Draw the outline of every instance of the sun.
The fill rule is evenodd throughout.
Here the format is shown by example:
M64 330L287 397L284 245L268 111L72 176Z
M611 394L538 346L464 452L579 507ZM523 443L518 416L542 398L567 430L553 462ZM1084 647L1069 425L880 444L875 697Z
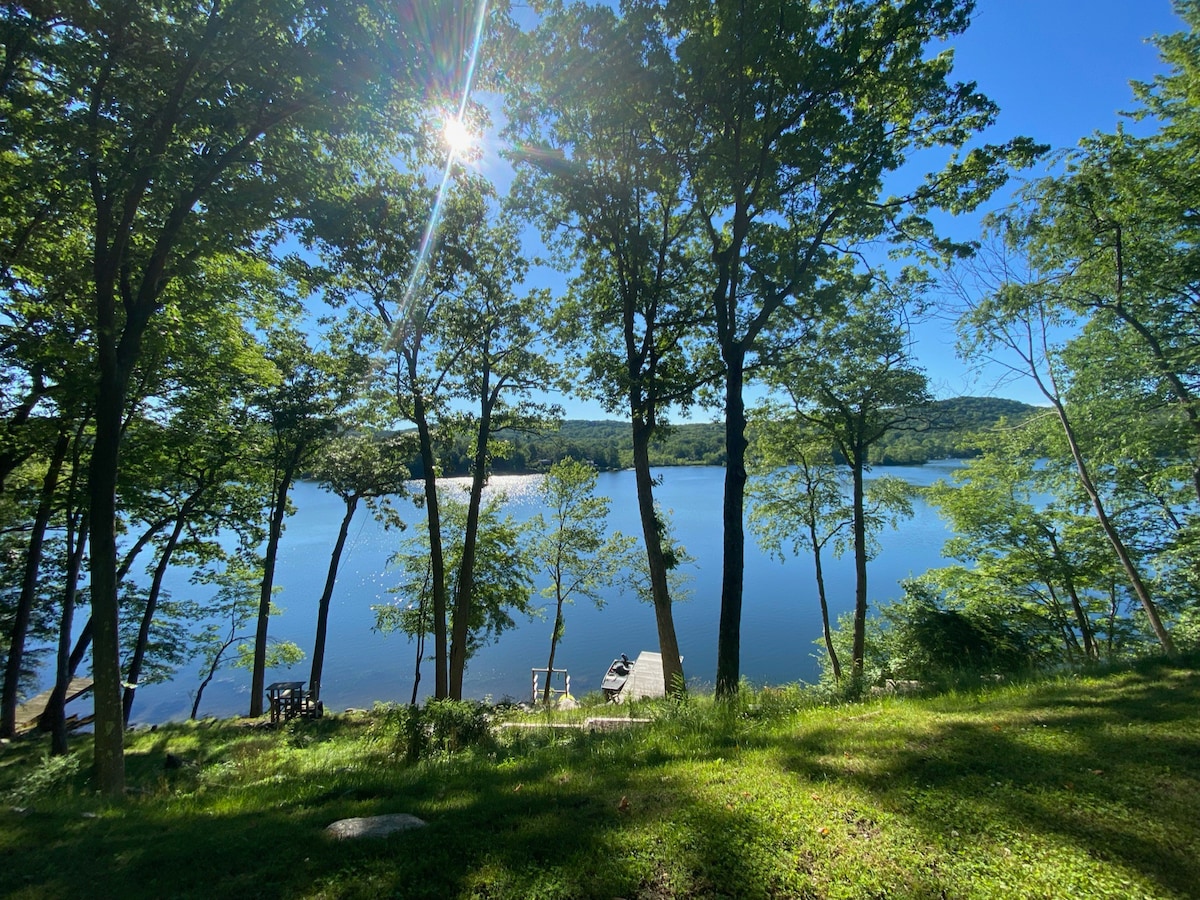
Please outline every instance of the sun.
M457 116L451 116L446 119L443 129L443 140L452 157L462 157L469 152L475 141L475 136L465 122Z

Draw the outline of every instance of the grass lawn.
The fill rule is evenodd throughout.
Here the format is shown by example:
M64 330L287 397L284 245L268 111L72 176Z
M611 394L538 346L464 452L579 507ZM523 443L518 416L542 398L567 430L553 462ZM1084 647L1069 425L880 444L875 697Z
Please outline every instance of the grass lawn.
M87 790L88 739L65 761L45 759L44 739L22 739L0 749L0 896L20 898L136 897L689 898L1200 898L1200 668L1192 661L919 699L891 697L827 707L799 688L747 690L734 706L717 706L705 698L632 709L654 722L611 733L545 729L505 729L480 746L407 764L398 746L398 712L305 721L274 730L233 721L169 726L128 736L128 801L108 806ZM374 840L333 841L323 831L335 819L397 812L417 814L429 827ZM163 768L168 751L186 762L180 769Z

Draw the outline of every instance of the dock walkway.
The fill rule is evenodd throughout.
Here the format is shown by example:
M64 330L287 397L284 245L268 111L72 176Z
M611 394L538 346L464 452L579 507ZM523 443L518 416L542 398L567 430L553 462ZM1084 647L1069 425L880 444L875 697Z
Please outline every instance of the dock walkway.
M657 652L641 651L636 659L629 677L620 693L621 702L645 698L660 698L666 696L661 654Z
M49 689L37 695L18 707L15 720L16 732L22 732L31 729L36 726L39 719L44 712L54 689ZM64 701L65 705L93 688L93 679L84 677L77 677L72 679L68 686Z

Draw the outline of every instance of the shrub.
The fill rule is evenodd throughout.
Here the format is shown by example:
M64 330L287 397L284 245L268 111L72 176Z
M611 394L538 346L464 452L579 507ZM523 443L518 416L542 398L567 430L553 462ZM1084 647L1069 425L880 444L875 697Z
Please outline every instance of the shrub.
M395 730L396 753L411 763L436 754L450 754L483 744L490 739L489 707L477 701L443 700L430 700L424 707L414 706L394 707L388 710L386 720L389 730Z
M904 598L881 609L880 614L885 624L883 640L889 673L892 678L932 680L969 674L1013 673L1030 668L1036 661L1036 654L1023 633L1004 620L999 614L981 608L955 609L946 607L928 586L912 581L904 583Z
M967 676L1016 673L1036 667L1041 659L1035 639L1004 618L1003 611L950 607L930 586L918 581L904 582L904 596L868 617L865 638L863 675L860 680L847 677L851 658L852 618L849 613L840 616L833 640L843 666L843 680L835 684L826 654L822 654L822 688L831 700L855 699L871 687L891 679L930 682L956 682Z
M81 757L77 754L44 757L40 765L33 769L16 784L10 793L8 799L18 806L45 797L68 790L73 784L81 770Z

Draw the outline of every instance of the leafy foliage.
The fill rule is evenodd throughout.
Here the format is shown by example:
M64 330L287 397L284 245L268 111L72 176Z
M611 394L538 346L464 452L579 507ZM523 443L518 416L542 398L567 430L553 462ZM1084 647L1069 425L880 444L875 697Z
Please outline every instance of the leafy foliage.
M489 498L481 510L475 575L472 584L471 616L468 626L467 659L480 647L494 640L514 625L513 614L532 616L532 562L524 551L521 530L511 515L503 515L504 495L499 493ZM399 597L395 602L372 606L376 614L376 628L385 632L400 630L415 637L431 633L429 602L432 596L427 533L418 533L404 540L392 561L401 573L401 581L392 591ZM443 539L447 552L447 573L458 572L467 513L467 505L453 496L441 498Z

